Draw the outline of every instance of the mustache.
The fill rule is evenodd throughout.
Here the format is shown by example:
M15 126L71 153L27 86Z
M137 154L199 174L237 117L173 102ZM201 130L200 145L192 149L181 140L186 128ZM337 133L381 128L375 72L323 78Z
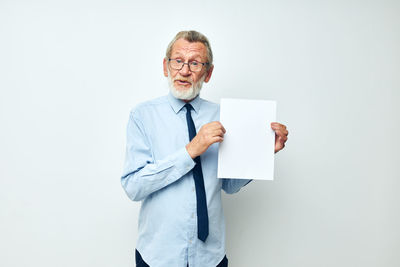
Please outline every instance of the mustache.
M175 77L173 80L173 82L177 81L178 80L188 82L193 83L192 79L190 78L179 77Z

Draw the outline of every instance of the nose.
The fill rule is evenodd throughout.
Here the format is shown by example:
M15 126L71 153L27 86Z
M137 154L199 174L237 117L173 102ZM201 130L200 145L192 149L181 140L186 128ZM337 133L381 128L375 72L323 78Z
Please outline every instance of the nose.
M191 72L188 64L184 64L180 71L179 71L182 76L187 76L191 74Z

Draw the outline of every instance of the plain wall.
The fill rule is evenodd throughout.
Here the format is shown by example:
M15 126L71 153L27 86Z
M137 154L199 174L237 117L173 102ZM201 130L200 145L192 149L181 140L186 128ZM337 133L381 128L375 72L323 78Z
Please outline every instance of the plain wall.
M215 56L215 69L210 82L203 87L201 97L216 102L225 97L278 100L278 121L287 125L290 132L286 148L276 155L275 181L254 181L234 195L223 194L227 228L227 254L231 267L338 267L400 267L400 176L399 163L400 107L400 1L229 1L45 1L0 0L0 266L80 267L133 266L140 203L129 201L120 185L125 149L125 132L129 111L135 104L169 93L162 72L162 62L167 44L179 30L195 29L209 37Z

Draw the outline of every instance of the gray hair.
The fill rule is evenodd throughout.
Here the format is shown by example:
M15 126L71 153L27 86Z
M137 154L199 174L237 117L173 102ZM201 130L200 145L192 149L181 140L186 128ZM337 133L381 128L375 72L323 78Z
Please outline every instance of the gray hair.
M176 34L174 38L169 44L166 51L166 58L170 58L172 52L172 48L175 42L180 39L183 39L187 41L192 43L195 42L199 42L205 45L205 46L207 50L207 61L209 63L207 66L208 69L211 65L212 67L213 60L213 56L210 44L206 36L199 32L195 31L191 30L193 31L182 31Z

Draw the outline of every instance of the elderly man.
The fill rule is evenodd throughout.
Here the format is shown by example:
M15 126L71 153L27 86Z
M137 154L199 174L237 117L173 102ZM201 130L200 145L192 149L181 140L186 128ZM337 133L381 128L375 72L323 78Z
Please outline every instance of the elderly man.
M223 141L225 130L219 119L219 106L198 97L203 83L210 80L213 70L213 56L209 42L205 36L195 31L184 31L178 33L168 46L166 56L163 61L164 75L168 78L170 90L168 95L140 104L131 111L127 129L127 141L126 160L121 183L128 196L134 201L142 201L138 226L139 235L136 252L136 266L167 267L200 267L229 266L225 253L225 225L221 197L221 189L230 194L235 193L252 180L240 179L217 179L217 156L219 143ZM283 124L276 123L270 124L276 135L275 153L282 149L287 139L288 132Z

